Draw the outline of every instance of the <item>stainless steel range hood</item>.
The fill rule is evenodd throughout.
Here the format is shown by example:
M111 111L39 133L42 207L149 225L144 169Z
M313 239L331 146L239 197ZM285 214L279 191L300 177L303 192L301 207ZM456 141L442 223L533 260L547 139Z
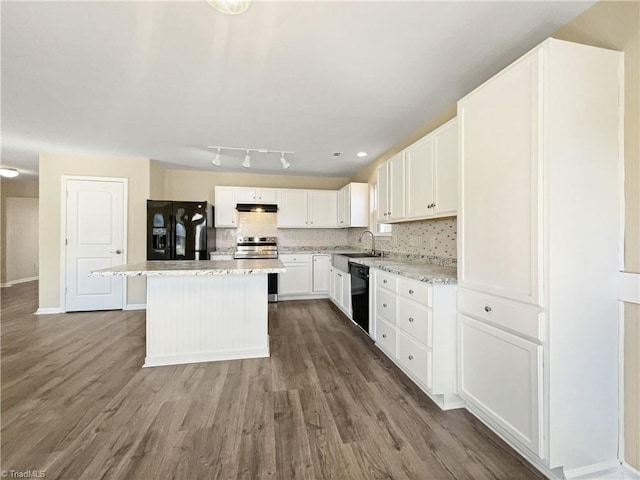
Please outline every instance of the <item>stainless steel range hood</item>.
M235 208L240 212L257 212L276 213L278 209L277 205L271 204L256 204L238 203Z

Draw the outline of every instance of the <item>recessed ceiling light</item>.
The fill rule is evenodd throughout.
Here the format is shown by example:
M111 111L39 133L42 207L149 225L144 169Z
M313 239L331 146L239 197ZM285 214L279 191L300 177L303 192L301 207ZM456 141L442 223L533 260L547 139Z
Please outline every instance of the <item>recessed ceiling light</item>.
M16 169L10 168L0 168L0 176L8 178L12 178L16 177L20 174L19 173Z
M359 157L366 157L368 155L367 152L366 152L360 151L362 152L358 152L357 155Z

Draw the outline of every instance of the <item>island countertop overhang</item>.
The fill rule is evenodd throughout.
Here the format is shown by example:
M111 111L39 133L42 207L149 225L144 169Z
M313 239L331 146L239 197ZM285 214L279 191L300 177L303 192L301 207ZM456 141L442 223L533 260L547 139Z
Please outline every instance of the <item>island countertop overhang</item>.
M287 272L284 265L279 259L265 259L253 260L244 259L240 260L227 260L221 261L217 260L175 261L149 261L132 264L127 264L94 271L88 275L92 277L125 276L129 277L142 276L152 277L167 276L202 276L225 275L257 275Z

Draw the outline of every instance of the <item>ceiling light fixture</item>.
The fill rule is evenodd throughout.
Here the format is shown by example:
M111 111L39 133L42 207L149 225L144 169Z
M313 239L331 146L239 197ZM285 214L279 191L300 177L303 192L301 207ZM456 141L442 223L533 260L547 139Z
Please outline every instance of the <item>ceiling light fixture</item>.
M359 157L366 157L368 155L367 152L361 151L362 152L358 152L357 155Z
M221 150L219 147L215 157L212 161L212 164L215 166L220 166L221 164Z
M16 169L10 168L0 168L0 176L8 178L12 178L16 177L20 174L19 173Z
M288 169L291 165L285 158L285 153L283 152L281 152L281 156L280 161L284 170Z
M248 150L247 149L246 154L244 160L242 163L242 167L246 168L250 168L251 166L250 155L250 151Z
M250 5L251 0L207 0L207 2L211 7L220 12L226 14L231 15L235 15L240 14L247 10Z
M208 146L207 149L217 150L215 157L212 161L213 166L221 166L221 154L222 150L240 151L244 151L246 154L242 163L240 164L245 168L251 168L251 159L250 155L252 152L257 153L266 154L281 153L280 162L283 169L287 169L292 165L285 159L285 154L291 154L296 153L291 151L273 150L258 148L227 147L224 146Z

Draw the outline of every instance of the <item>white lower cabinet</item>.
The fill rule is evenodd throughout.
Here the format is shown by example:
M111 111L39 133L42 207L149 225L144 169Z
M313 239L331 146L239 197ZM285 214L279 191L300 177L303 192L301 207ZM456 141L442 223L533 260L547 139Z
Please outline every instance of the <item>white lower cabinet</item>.
M351 293L351 281L350 274L332 266L330 268L330 286L329 297L336 306L350 319L352 318Z
M330 292L331 286L330 263L330 255L324 254L311 254L307 253L299 254L288 254L280 254L279 258L287 269L286 273L278 274L278 295L279 299L284 301L288 300L322 298L326 298Z
M464 402L455 394L455 343L456 339L455 306L456 285L433 285L374 269L370 269L375 298L374 302L375 336L376 345L390 358L427 394L443 409L461 408Z
M538 456L542 456L542 346L535 342L459 313L458 318L460 326L459 335L460 342L458 387L460 395L467 401L468 407L490 416L491 420L507 432L521 444Z
M313 255L313 266L313 276L312 291L315 293L329 293L329 279L330 255Z

